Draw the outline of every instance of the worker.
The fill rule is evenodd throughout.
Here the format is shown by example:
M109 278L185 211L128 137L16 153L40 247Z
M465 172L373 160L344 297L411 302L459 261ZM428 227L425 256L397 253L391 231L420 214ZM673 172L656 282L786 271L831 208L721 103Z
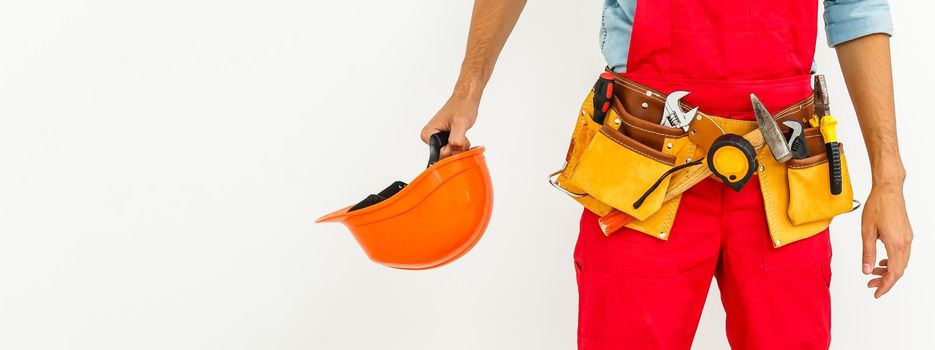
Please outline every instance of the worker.
M630 183L616 183L606 193L659 193L637 203L650 208L641 213L626 195L597 193L603 185L587 183L583 212L574 257L579 295L578 349L690 349L711 282L716 279L726 314L727 337L732 349L828 349L830 345L830 242L827 225L831 217L809 218L810 210L821 210L823 200L842 201L840 163L832 164L840 147L833 132L833 118L822 115L817 86L812 85L819 11L818 1L604 0L599 41L614 87L613 120L594 119L602 127L593 140L614 140L625 146L633 116L673 107L663 102L678 91L683 97L668 115L684 116L697 107L698 120L707 115L717 124L756 125L757 112L779 119L796 116L790 125L802 122L807 139L830 145L826 156L822 148L814 148L810 157L790 160L771 157L777 148L762 128L758 129L770 150L754 143L756 159L736 170L752 172L752 179L741 186L728 186L733 179L706 177L670 201L663 196L675 186L663 184L661 190L636 188ZM872 188L862 208L862 273L871 277L868 284L877 299L890 291L906 270L913 236L902 191L906 174L898 149L889 43L892 26L887 0L824 0L824 26L829 45L836 51L871 163ZM452 95L420 133L424 141L438 131L450 131L449 143L442 151L442 157L470 149L466 132L475 124L481 97L501 51L525 5L526 0L475 0L466 53ZM693 140L671 144L689 133L674 127L670 137L634 147L651 151L661 166L657 181L670 176L672 184L680 181L676 161L693 166L711 145ZM612 166L610 153L597 146L572 145L585 154L577 171ZM604 232L602 219L616 210L637 218L613 232ZM831 193L791 189L799 182L827 189L831 172ZM638 176L633 167L650 167L639 161L611 176ZM738 127L734 142L745 143L753 129ZM606 112L586 101L582 114L592 116ZM876 248L878 239L885 245L885 260ZM807 113L819 118L809 126ZM640 92L648 98L639 103Z

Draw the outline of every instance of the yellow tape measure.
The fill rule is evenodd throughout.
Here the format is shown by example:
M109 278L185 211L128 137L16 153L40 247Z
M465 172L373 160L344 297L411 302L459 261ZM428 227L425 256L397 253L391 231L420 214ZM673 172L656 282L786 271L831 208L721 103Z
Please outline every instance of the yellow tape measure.
M732 134L726 134L717 138L712 145L707 154L707 164L712 173L735 191L739 192L742 187L749 181L756 169L757 165L755 148L749 141L740 135Z

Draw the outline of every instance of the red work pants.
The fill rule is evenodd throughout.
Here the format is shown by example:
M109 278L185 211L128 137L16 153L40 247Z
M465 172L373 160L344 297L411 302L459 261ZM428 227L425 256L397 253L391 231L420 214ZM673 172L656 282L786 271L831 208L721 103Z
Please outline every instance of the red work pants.
M606 237L597 225L598 216L586 210L582 215L580 233L574 254L579 292L578 349L689 350L692 342L712 278L716 278L726 316L727 337L734 350L807 349L828 349L830 342L830 298L829 293L831 248L827 230L813 237L775 249L770 243L758 181L754 177L737 193L721 183L708 179L698 184L684 194L668 242L630 229L623 229Z

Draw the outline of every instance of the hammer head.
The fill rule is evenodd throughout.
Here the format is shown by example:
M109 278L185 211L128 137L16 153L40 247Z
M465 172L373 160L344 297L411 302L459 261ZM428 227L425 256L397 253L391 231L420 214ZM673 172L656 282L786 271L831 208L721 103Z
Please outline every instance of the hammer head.
M814 76L814 95L815 113L819 118L830 114L830 109L829 96L826 81L824 75L818 74Z
M753 109L759 129L763 137L766 144L775 158L779 163L783 163L792 158L792 153L778 125L766 108L754 94L750 94L751 98Z

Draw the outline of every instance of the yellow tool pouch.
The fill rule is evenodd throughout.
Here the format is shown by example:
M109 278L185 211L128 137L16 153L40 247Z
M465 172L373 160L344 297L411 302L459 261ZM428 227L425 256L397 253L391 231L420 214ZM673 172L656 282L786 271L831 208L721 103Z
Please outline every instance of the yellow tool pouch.
M848 212L853 208L853 194L846 161L843 150L841 146L841 164L843 181L842 192L836 196L831 193L829 182L829 165L827 153L822 152L807 158L789 160L787 170L790 196L789 201L788 215L794 225L798 225L832 218L837 215Z
M580 110L570 143L566 157L566 165L561 171L558 177L561 187L570 192L579 194L582 190L570 182L571 174L573 174L580 158L585 149L602 125L597 123L593 119L592 109L589 101L592 99L593 93L592 91L585 100Z
M661 176L674 167L675 157L654 150L621 133L611 126L603 126L593 138L582 154L570 181L596 199L628 214L639 220L644 220L658 210L662 205L670 177ZM654 191L646 197L638 208L634 205L653 184L662 177L662 181L659 185L660 190Z
M579 113L566 156L566 163L562 170L550 175L550 182L587 208L589 210L599 215L607 215L613 208L591 196L571 179L582 155L594 136L602 126L593 120L593 110L591 103L594 92L592 91L583 102ZM612 123L615 117L609 114L605 119L605 123Z
M774 247L780 247L812 236L827 228L835 216L852 210L855 203L845 159L842 151L842 194L831 195L827 156L823 148L817 148L811 151L812 156L802 159L794 159L782 164L778 163L765 147L760 149L758 159L760 166L758 174L767 222Z

